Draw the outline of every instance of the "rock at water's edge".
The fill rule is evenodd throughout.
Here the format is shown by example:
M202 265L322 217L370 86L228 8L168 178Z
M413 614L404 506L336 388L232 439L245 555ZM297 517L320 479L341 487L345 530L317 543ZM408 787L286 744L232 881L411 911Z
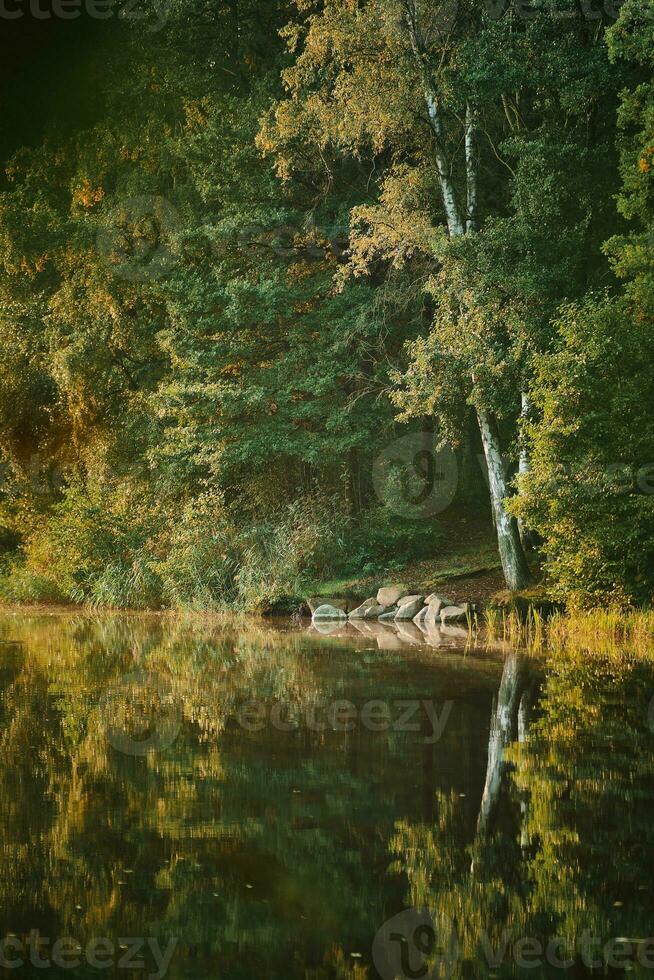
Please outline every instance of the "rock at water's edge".
M373 597L367 599L349 614L349 619L363 619L367 610L373 606L377 606L377 600Z
M395 619L404 621L413 620L414 616L419 613L423 605L423 597L419 595L405 597L400 603Z
M406 594L406 590L398 586L387 586L379 589L377 595L377 602L379 605L390 606L397 604L400 599Z
M458 606L449 606L443 608L440 613L441 623L453 623L466 621L468 613L466 609Z
M378 616L379 622L390 621L395 619L398 612L398 606L394 605Z
M440 621L440 614L444 606L443 600L436 595L429 603L427 607L427 612L425 618L425 623L436 623Z
M348 618L343 610L329 604L323 604L316 609L313 614L313 620L340 620L344 621Z
M392 605L385 605L376 603L367 608L364 615L364 619L368 620L373 619L379 619L380 616L394 608Z

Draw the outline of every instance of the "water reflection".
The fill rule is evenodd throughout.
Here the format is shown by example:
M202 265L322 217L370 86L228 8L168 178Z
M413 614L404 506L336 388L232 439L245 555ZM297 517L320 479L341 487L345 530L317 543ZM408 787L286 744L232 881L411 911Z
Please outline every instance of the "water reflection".
M448 921L457 938L456 963L448 963L448 976L562 976L618 975L627 972L649 977L654 966L652 872L654 868L654 827L651 816L654 793L654 737L646 715L653 680L652 659L640 660L615 651L611 654L563 651L544 663L536 716L532 710L540 679L529 660L515 653L507 657L491 720L486 777L474 835L466 835L456 794L440 794L437 821L426 823L399 822L391 847L395 855L394 871L408 878L407 906L432 909L433 922ZM420 963L442 967L438 951L425 950Z
M107 937L115 946L110 960L117 971L122 937L148 937L143 951L145 973L158 971L157 951L173 947L167 977L323 979L416 976L561 975L546 959L523 970L513 948L522 939L546 942L559 935L576 948L583 937L645 939L651 932L653 741L648 715L654 669L648 659L569 653L548 662L514 652L505 658L467 649L452 626L429 646L407 626L400 632L373 623L323 636L310 631L146 617L5 615L1 621L0 675L2 733L0 739L0 935L39 945L44 957L58 937L72 937L84 950L95 937ZM433 922L452 924L446 943L410 947L425 930L408 929L398 959L373 957L373 941L385 922L407 909L430 909ZM6 966L5 975L44 973L26 957L21 972ZM98 973L83 954L75 976ZM574 950L576 976L588 972L578 948ZM52 963L47 975L70 976L72 969ZM643 972L635 944L627 963Z
M471 635L468 630L458 626L432 623L417 625L411 622L395 622L384 624L374 621L352 620L344 624L341 621L314 621L309 631L324 636L331 636L342 639L351 639L358 633L373 639L381 650L401 649L407 645L426 646L458 649L471 642Z

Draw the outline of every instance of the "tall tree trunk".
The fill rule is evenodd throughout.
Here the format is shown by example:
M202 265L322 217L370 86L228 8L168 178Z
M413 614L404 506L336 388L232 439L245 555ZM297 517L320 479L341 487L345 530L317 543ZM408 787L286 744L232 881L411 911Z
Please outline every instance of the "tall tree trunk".
M478 206L478 161L476 137L476 130L477 116L475 108L468 102L466 106L465 132L466 184L466 231L478 231L478 220L477 216Z
M424 42L419 28L416 0L403 0L405 19L410 43L421 80L427 114L433 137L433 145L441 196L450 237L457 237L478 229L478 182L479 164L476 139L477 131L477 113L474 106L467 102L464 129L466 202L464 215L459 205L446 150L445 132L437 84L427 68ZM508 493L497 434L488 412L478 409L478 416L488 471L492 506L497 533L500 556L507 586L511 590L523 589L531 580L517 524L506 512L503 502Z
M405 20L409 39L418 71L421 77L424 99L433 138L433 145L442 202L445 212L449 235L455 237L465 234L465 224L457 200L451 169L446 150L445 129L442 117L438 88L428 69L425 54L425 45L420 31L415 0L403 0ZM471 141L473 137L472 125L470 131Z
M477 414L488 472L491 501L495 517L499 552L507 587L513 591L525 588L531 583L531 577L520 538L517 521L507 513L503 500L508 496L508 491L499 438L496 425L489 413L482 409L478 409Z
M477 822L477 838L484 838L489 832L500 795L506 748L517 738L520 703L529 678L529 665L525 657L513 652L506 658L496 704L492 713L489 738L486 779Z

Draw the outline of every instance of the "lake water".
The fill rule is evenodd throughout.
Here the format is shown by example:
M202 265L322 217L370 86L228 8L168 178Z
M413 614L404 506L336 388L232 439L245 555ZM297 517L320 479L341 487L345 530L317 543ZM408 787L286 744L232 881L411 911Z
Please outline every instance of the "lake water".
M0 613L0 780L0 972L1 976L218 978L232 980L412 980L416 978L654 976L654 658L585 650L538 656L466 647L466 634L455 630L424 637L417 631L339 629L331 636L296 627L140 616Z

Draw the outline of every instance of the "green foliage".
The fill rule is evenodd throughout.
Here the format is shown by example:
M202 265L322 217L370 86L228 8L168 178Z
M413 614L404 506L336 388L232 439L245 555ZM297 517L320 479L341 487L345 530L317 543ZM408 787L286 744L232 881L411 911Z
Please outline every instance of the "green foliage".
M10 604L55 604L66 602L68 598L50 577L39 574L21 560L16 558L4 562L0 571L0 601Z
M146 545L150 528L144 518L143 502L131 488L106 482L86 484L70 480L61 501L53 506L48 517L36 525L25 545L26 565L43 580L51 582L51 592L61 594L68 600L100 607L115 606L129 608L157 607L160 603L161 583L151 566Z
M654 398L649 380L654 369L654 331L651 320L636 322L625 301L597 299L567 310L559 324L560 350L538 360L532 393L539 415L531 430L533 448L531 473L523 480L517 509L543 537L547 568L557 595L577 604L600 602L651 601L653 593L652 572L654 565L654 422Z
M169 4L165 45L145 25L126 27L96 51L102 114L48 132L8 160L0 199L0 456L12 478L0 495L2 532L16 572L3 580L5 595L69 599L102 606L269 607L329 576L393 570L408 560L433 557L440 540L438 523L404 521L388 493L380 509L371 485L374 459L396 437L394 415L436 423L437 437L470 444L472 410L491 415L500 450L515 465L521 447L520 407L533 379L532 483L550 494L539 505L527 484L517 506L540 532L560 592L635 598L652 594L644 559L651 551L646 503L605 492L601 467L611 462L647 463L645 372L629 375L621 402L607 386L623 381L614 362L603 375L583 343L605 343L641 358L654 308L651 237L653 152L650 23L629 0L611 30L603 19L554 16L558 3L521 18L512 8L497 16L466 0L444 31L450 5L404 0L195 4ZM548 489L567 417L566 387L572 387L580 430L565 443L567 473L595 473ZM444 159L464 233L455 235L442 188ZM564 536L584 526L588 558L565 556ZM625 282L621 300L594 298L615 276ZM476 203L469 201L468 167L478 157ZM614 415L600 420L592 397L614 406ZM441 131L430 115L428 90L437 95ZM34 468L59 477L36 488ZM571 330L572 309L587 327Z
M206 495L188 503L168 534L165 556L155 564L162 583L162 593L165 602L175 608L188 608L209 609L223 608L235 599L237 592L236 575L241 551L236 532L228 517L221 497Z
M416 520L400 517L387 505L368 510L358 522L352 523L347 539L347 558L342 564L342 572L357 575L372 575L384 571L401 570L409 561L430 558L437 554L444 536L438 523L430 519Z
M166 601L178 608L219 608L254 609L264 612L275 609L289 597L297 601L313 591L316 584L338 575L363 575L401 568L409 561L433 555L443 537L438 524L400 519L385 507L374 508L354 519L323 495L311 494L271 513L267 520L236 524L237 513L228 513L224 500L205 496L188 507L169 540L166 559L156 564Z
M342 517L329 502L318 497L311 497L292 504L267 524L254 525L243 532L243 559L237 576L239 602L246 608L257 608L266 610L287 596L303 596L310 582L326 577L339 568L344 549Z
M595 295L562 311L554 350L538 357L532 391L537 410L531 429L533 472L523 481L516 509L542 536L548 572L558 595L577 605L651 602L654 595L654 438L652 385L654 326L654 252L651 245L654 220L651 191L650 151L654 138L651 85L636 77L634 86L621 92L618 145L623 183L619 202L621 212L634 223L628 234L612 237L606 246L614 271L624 282L619 296ZM611 56L651 66L651 50L643 43L651 28L643 24L643 10L627 3L617 24L608 32Z

